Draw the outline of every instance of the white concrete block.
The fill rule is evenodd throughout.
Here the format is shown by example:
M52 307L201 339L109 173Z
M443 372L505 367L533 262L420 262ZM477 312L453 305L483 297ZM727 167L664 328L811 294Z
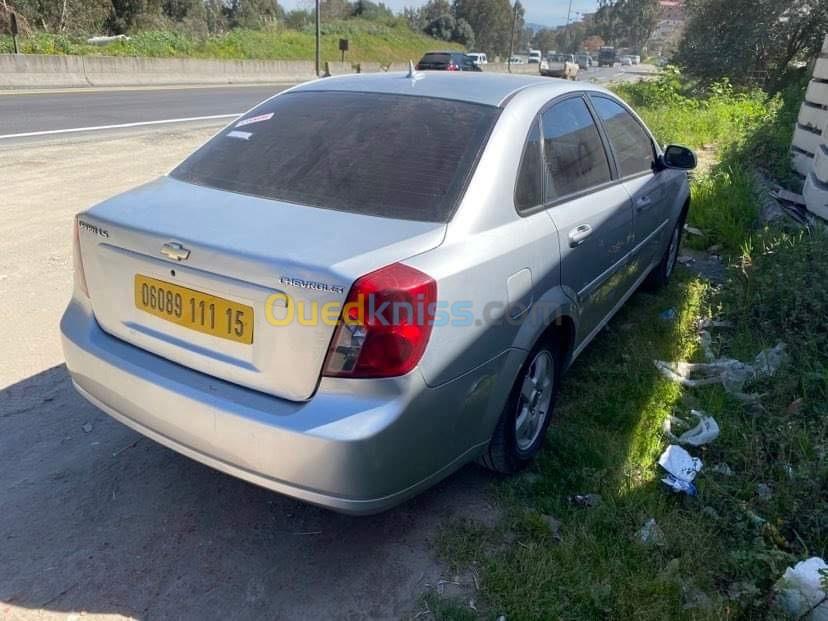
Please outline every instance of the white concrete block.
M807 209L812 213L824 219L828 220L828 185L820 183L812 173L806 180L803 190L803 196L805 200Z
M828 185L828 145L822 144L817 150L815 158L813 162L813 175L821 182Z
M806 101L823 106L828 106L828 82L821 82L812 80L809 84L805 97Z
M814 71L813 77L822 80L828 80L828 57L821 57L817 59Z
M810 127L817 129L823 129L828 123L828 109L817 107L811 105L803 104L800 109L800 112L798 118L798 123L803 126Z
M824 140L821 134L798 127L795 130L792 144L799 149L811 154L815 154L819 146Z
M814 158L801 152L793 151L792 150L791 155L792 160L791 165L796 172L803 177L809 175L813 168Z

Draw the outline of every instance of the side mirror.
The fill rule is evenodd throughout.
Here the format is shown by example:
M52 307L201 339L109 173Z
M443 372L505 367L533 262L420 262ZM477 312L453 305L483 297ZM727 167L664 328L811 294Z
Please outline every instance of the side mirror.
M697 164L697 160L693 151L686 147L678 145L668 145L665 149L662 157L662 161L665 168L685 170L691 170L696 168Z

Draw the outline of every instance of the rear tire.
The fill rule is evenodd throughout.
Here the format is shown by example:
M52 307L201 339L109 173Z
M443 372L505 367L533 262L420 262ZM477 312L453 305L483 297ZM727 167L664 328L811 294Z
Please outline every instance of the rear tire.
M542 448L547 430L553 416L560 375L560 360L558 342L554 339L540 340L529 354L516 380L486 451L478 460L481 465L496 472L510 474L519 471L530 463Z

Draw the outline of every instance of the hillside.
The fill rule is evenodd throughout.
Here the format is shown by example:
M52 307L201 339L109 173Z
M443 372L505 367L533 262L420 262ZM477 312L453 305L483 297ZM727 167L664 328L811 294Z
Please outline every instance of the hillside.
M268 30L234 30L225 34L202 37L171 31L148 31L135 33L128 41L120 41L104 46L87 45L85 37L39 33L20 39L21 52L28 54L53 54L240 59L312 59L314 55L314 33L311 28L300 31L279 28ZM384 62L416 60L427 50L440 49L462 49L462 47L416 33L403 23L389 24L357 19L324 24L322 31L322 60L340 60L338 45L340 37L349 39L349 50L346 54L346 60ZM11 53L13 49L10 36L1 36L0 41L0 53Z

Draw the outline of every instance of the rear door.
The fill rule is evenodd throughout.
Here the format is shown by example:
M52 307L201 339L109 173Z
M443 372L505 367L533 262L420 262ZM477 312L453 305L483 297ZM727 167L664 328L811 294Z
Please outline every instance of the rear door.
M558 228L561 253L561 281L577 301L581 310L579 339L589 335L618 303L632 282L625 263L633 241L633 220L629 196L623 186L614 182L613 168L594 119L583 96L576 95L552 103L541 115L542 147L544 166L544 195L549 214Z
M591 100L598 116L602 122L616 162L620 178L632 198L636 251L634 258L635 267L639 272L647 268L659 255L663 247L668 230L670 192L665 185L667 177L658 172L656 166L657 150L649 134L629 111L617 101L603 95L591 95Z

